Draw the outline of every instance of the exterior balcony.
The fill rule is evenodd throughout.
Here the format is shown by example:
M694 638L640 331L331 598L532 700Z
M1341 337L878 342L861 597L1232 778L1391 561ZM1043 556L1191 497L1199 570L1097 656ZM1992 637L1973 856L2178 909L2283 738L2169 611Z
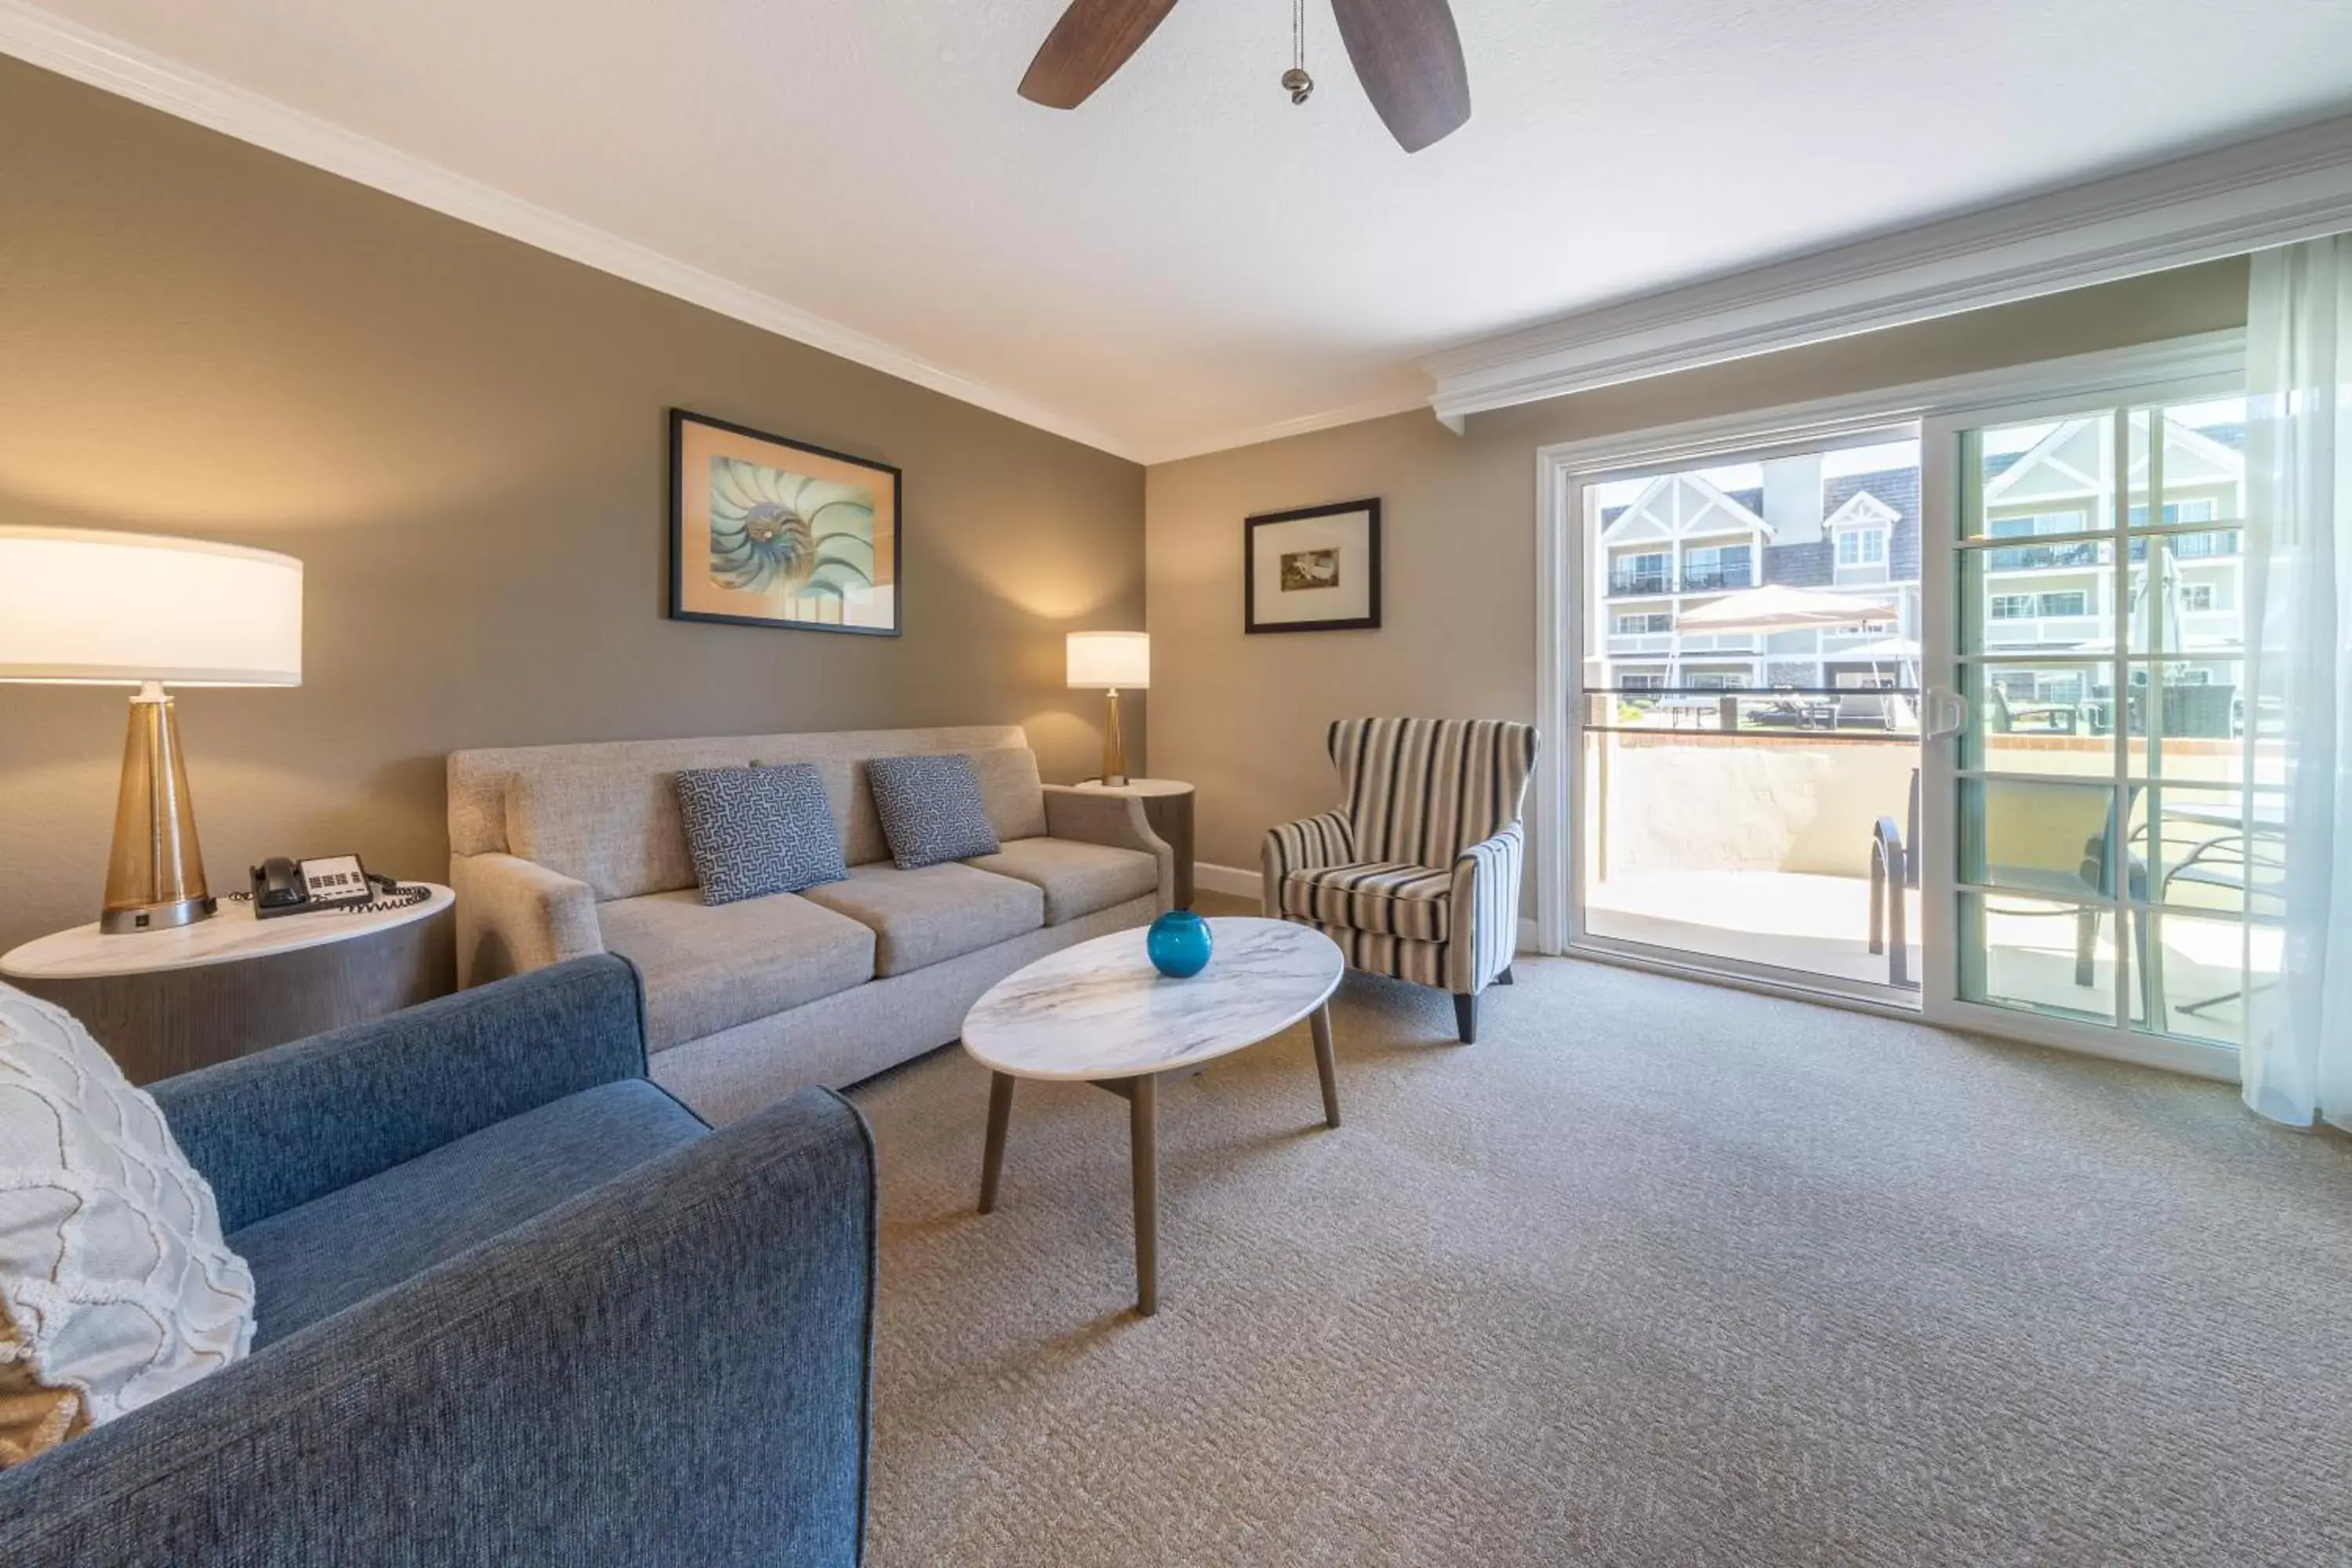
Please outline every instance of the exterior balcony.
M1991 573L2074 568L2095 568L2110 563L2102 559L2103 539L2092 538L2061 542L2030 544L1988 550L1985 553L1985 568Z
M1682 577L1682 590L1687 593L1722 592L1749 588L1758 585L1754 567L1749 562L1741 561L1716 566L1685 568Z
M1659 570L1617 567L1611 570L1608 581L1609 596L1667 595L1674 592L1674 580L1670 573Z
M1611 633L1604 638L1604 651L1610 658L1662 658L1669 655L1754 657L1760 651L1758 636L1748 633L1679 636L1671 632Z

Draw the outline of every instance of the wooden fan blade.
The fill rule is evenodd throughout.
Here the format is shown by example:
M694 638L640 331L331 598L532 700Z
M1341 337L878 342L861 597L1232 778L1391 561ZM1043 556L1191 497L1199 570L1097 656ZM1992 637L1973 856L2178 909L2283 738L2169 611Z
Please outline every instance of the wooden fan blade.
M1344 44L1371 102L1399 143L1410 154L1444 138L1466 121L1472 113L1466 66L1457 28L1446 0L1334 0L1334 10Z
M1171 10L1177 0L1073 0L1038 51L1019 88L1020 96L1040 104L1065 110L1076 108L1124 65Z

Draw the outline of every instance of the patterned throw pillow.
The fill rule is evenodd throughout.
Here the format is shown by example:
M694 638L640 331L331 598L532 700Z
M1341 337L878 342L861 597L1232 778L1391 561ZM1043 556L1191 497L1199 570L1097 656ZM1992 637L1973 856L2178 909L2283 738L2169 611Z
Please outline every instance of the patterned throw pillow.
M677 790L690 855L706 906L806 889L847 878L843 850L821 774L811 763L688 770L677 773Z
M1000 852L1001 846L990 822L971 757L961 753L871 759L867 764L868 778L878 817L898 868L907 869Z
M0 1467L14 1465L241 1359L251 1347L256 1292L248 1267L225 1245L213 1191L184 1156L150 1095L131 1086L87 1031L64 1010L0 984Z

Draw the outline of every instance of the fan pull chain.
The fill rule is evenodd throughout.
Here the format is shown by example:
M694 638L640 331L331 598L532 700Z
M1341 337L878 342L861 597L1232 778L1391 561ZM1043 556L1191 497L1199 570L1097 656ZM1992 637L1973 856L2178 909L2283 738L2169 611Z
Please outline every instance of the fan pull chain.
M1306 0L1293 0L1294 65L1282 78L1281 85L1290 95L1294 105L1303 105L1307 102L1315 85L1313 79L1305 68L1305 37Z

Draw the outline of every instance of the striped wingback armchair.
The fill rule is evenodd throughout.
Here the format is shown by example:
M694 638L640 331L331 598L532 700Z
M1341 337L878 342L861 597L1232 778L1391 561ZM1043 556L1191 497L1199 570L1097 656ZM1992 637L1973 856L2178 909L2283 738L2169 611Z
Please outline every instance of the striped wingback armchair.
M1339 721L1328 730L1328 749L1341 779L1342 803L1338 809L1272 828L1261 849L1265 915L1315 926L1339 943L1353 968L1445 989L1454 995L1460 1040L1475 1042L1477 995L1491 983L1509 984L1517 930L1524 837L1520 816L1538 740L1531 725L1504 721L1381 718Z

